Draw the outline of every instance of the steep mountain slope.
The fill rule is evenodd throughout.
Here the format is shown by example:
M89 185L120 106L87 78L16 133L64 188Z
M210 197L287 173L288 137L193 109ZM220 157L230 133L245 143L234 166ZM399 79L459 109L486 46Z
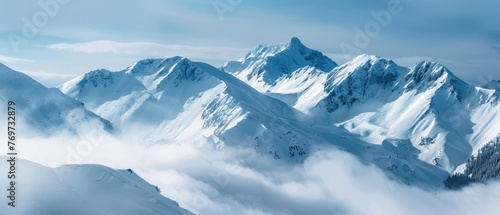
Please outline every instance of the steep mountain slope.
M485 145L478 151L477 155L472 156L463 167L458 169L460 170L451 176L444 182L446 187L449 189L460 189L472 183L485 183L496 180L500 179L500 134L497 137L490 141Z
M20 170L16 181L18 185L17 195L18 199L16 208L12 208L4 204L0 204L0 211L4 214L29 215L35 214L40 215L68 214L81 215L108 215L112 214L121 215L133 215L137 214L146 215L188 215L193 214L182 208L175 202L161 195L155 187L145 181L131 170L115 170L107 167L95 165L67 165L56 168L50 168L23 160L17 160L17 166ZM1 190L7 190L6 183L1 183ZM3 172L7 172L6 165L0 167ZM0 156L3 161L8 159Z
M469 158L478 145L484 143L484 139L493 138L498 132L498 127L492 124L500 111L497 106L496 96L494 92L471 86L461 80L442 65L431 62L421 62L409 69L397 66L394 62L374 56L363 55L333 70L324 85L323 98L320 102L309 106L310 110L303 110L315 114L320 118L327 118L327 123L341 126L353 133L358 134L366 141L376 144L382 144L384 140L393 138L410 140L413 146L419 150L419 160L442 167L450 172Z
M375 56L362 55L343 65L339 66L319 52L307 48L295 37L288 43L259 46L240 61L229 62L219 70L209 65L179 57L143 60L122 71L112 72L105 70L94 71L70 81L60 87L62 92L86 104L92 110L130 132L143 132L146 137L145 144L178 143L197 143L213 147L242 146L255 149L258 153L294 163L303 161L311 151L332 146L351 152L367 163L374 163L401 182L434 186L466 161L485 143L499 132L495 123L500 117L496 91L471 86L457 77L445 67L437 63L424 61L410 68L401 67L392 61Z
M180 57L174 57L167 59L148 59L140 61L125 70L118 72L112 72L105 70L97 70L76 78L59 87L62 92L83 103L91 110L121 127L126 123L143 123L147 125L156 125L166 120L175 118L183 109L185 104L191 97L195 97L216 86L221 82L204 73L187 59Z
M7 101L13 101L17 104L15 106L18 112L18 127L24 135L51 135L57 132L65 131L76 132L85 127L95 127L109 131L113 131L114 129L111 123L107 120L103 119L86 109L81 103L74 100L63 94L58 89L49 89L45 87L26 75L13 70L0 63L0 100L2 104L0 107L0 112L5 113Z
M296 38L291 41L283 44L260 46L251 52L244 58L235 62L228 62L222 69L264 93L282 101L313 118L314 123L323 127L340 127L360 136L362 140L379 145L390 139L408 140L418 152L418 159L425 162L451 172L458 166L462 164L485 143L500 131L494 122L500 119L500 110L497 105L497 82L493 81L485 87L494 90L474 87L464 82L442 65L434 62L421 62L411 68L400 67L392 61L375 56L362 55L343 65L337 66L331 71L311 62L305 67L289 69L282 69L275 67L265 67L269 64L273 66L276 59L281 62L296 61L297 55L283 55L282 51L288 53L296 47L306 48ZM325 58L318 55L319 61L325 61Z
M394 139L388 140L382 145L372 145L338 127L321 125L314 116L304 114L280 100L265 95L231 75L207 64L176 57L167 59L144 60L125 70L118 72L99 71L86 74L63 85L60 89L77 100L95 105L92 110L120 125L124 131L138 132L133 122L140 122L139 126L147 138L145 144L181 143L199 143L207 146L222 147L241 147L252 148L261 154L292 163L302 162L312 150L334 146L355 154L364 162L378 165L394 178L405 183L426 185L439 183L447 177L446 173L437 168L415 159L415 151L407 141ZM310 77L320 77L325 73L312 67L307 67L280 79L288 81L296 80L296 85L282 86L289 90L306 91L311 87L305 87L300 83L317 80ZM123 83L132 83L133 88L122 89ZM151 127L147 132L145 124ZM277 90L282 85L276 84Z
M190 61L184 58L175 57L167 59L152 59L140 61L133 66L120 72L96 71L77 78L61 86L61 90L79 101L92 104L92 110L100 115L109 119L126 130L135 130L135 125L141 126L141 130L147 134L149 143L184 142L210 142L219 147L225 144L236 145L247 145L261 138L271 138L273 143L255 143L261 153L270 154L277 157L285 157L291 159L303 159L298 155L304 155L308 148L305 143L306 139L300 135L294 135L291 129L284 129L269 124L275 117L281 124L302 126L294 118L299 112L278 100L263 95L239 80L207 64ZM289 152L294 156L288 156ZM288 136L283 135L288 132Z

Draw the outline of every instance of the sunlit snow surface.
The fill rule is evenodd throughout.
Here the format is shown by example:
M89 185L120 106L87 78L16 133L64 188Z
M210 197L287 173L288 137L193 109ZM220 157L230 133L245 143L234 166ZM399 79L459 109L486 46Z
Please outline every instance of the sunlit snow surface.
M131 170L116 170L98 165L66 165L55 168L50 168L24 160L17 160L17 196L15 208L9 207L4 199L0 205L1 214L18 215L61 215L65 214L84 215L128 214L155 215L190 215L191 213L179 207L177 203L161 195L154 186L148 183ZM2 191L8 190L5 182L0 187ZM1 172L7 172L6 165L1 165ZM7 157L1 156L0 160L7 160Z

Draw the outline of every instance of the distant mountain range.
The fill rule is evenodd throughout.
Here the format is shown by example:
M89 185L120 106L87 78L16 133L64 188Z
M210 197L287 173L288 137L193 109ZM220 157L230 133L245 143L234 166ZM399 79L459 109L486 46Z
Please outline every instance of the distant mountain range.
M26 76L2 66L0 70L3 76L0 94L0 99L8 100L10 96L23 103L21 107L31 110L23 117L34 127L50 136L51 131L60 127L75 129L76 122L99 121L104 129L130 132L141 126L141 132L147 139L146 144L200 142L217 147L230 147L234 146L252 148L262 155L292 163L300 163L314 151L329 147L336 147L354 154L364 162L376 164L395 180L428 188L441 187L445 179L499 133L500 107L498 103L499 81L494 81L483 87L472 86L463 81L442 65L435 62L423 61L410 68L399 66L393 61L376 56L362 55L342 65L338 65L319 51L309 49L296 37L285 43L262 45L251 51L240 60L228 62L220 68L181 57L142 60L121 71L96 70L78 77L58 87L62 94L54 89L47 89Z

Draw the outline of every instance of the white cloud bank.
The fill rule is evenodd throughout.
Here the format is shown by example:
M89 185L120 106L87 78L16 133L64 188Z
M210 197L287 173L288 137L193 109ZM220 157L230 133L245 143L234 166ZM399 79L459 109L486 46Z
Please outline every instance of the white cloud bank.
M101 40L97 41L92 41L88 42L71 44L67 43L61 43L48 45L47 47L53 50L60 51L65 51L85 53L115 54L139 56L154 56L158 57L171 56L182 56L194 59L219 60L223 60L225 61L243 56L249 49L242 49L226 47L212 46L197 46L175 45L169 45L146 42L120 42L105 40Z
M141 142L139 137L128 136L119 139L108 137L93 139L89 142L99 142L88 147L81 147L85 140L70 138L44 139L30 139L20 140L21 146L20 150L24 158L52 166L66 163L68 157L74 157L74 151L84 151L79 162L86 163L97 163L120 169L131 168L150 183L158 185L166 196L179 202L181 206L186 208L197 214L210 215L308 215L313 214L388 215L455 214L495 214L500 197L500 183L474 186L459 192L443 191L424 191L418 188L399 184L389 180L379 168L363 165L354 157L344 152L334 151L324 151L311 155L304 164L294 166L277 162L255 155L251 151L226 147L223 151L218 151L209 146L199 147L193 144L172 144L147 147L134 143Z

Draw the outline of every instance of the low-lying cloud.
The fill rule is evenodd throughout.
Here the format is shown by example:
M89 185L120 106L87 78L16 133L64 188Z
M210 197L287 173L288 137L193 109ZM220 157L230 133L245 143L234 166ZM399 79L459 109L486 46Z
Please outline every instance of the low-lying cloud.
M291 165L254 154L252 150L227 147L222 150L206 145L186 143L144 146L137 137L125 137L121 138L93 135L88 138L79 138L65 137L46 139L26 139L18 141L21 145L20 151L23 158L51 166L56 166L66 163L97 163L120 169L132 168L147 181L160 187L164 195L179 202L181 206L197 214L212 215L238 214L247 215L295 215L324 214L416 214L494 214L500 198L500 183L473 186L460 191L425 191L419 188L403 185L389 180L379 168L362 164L353 156L345 152L334 150L325 150L312 154L303 164Z

